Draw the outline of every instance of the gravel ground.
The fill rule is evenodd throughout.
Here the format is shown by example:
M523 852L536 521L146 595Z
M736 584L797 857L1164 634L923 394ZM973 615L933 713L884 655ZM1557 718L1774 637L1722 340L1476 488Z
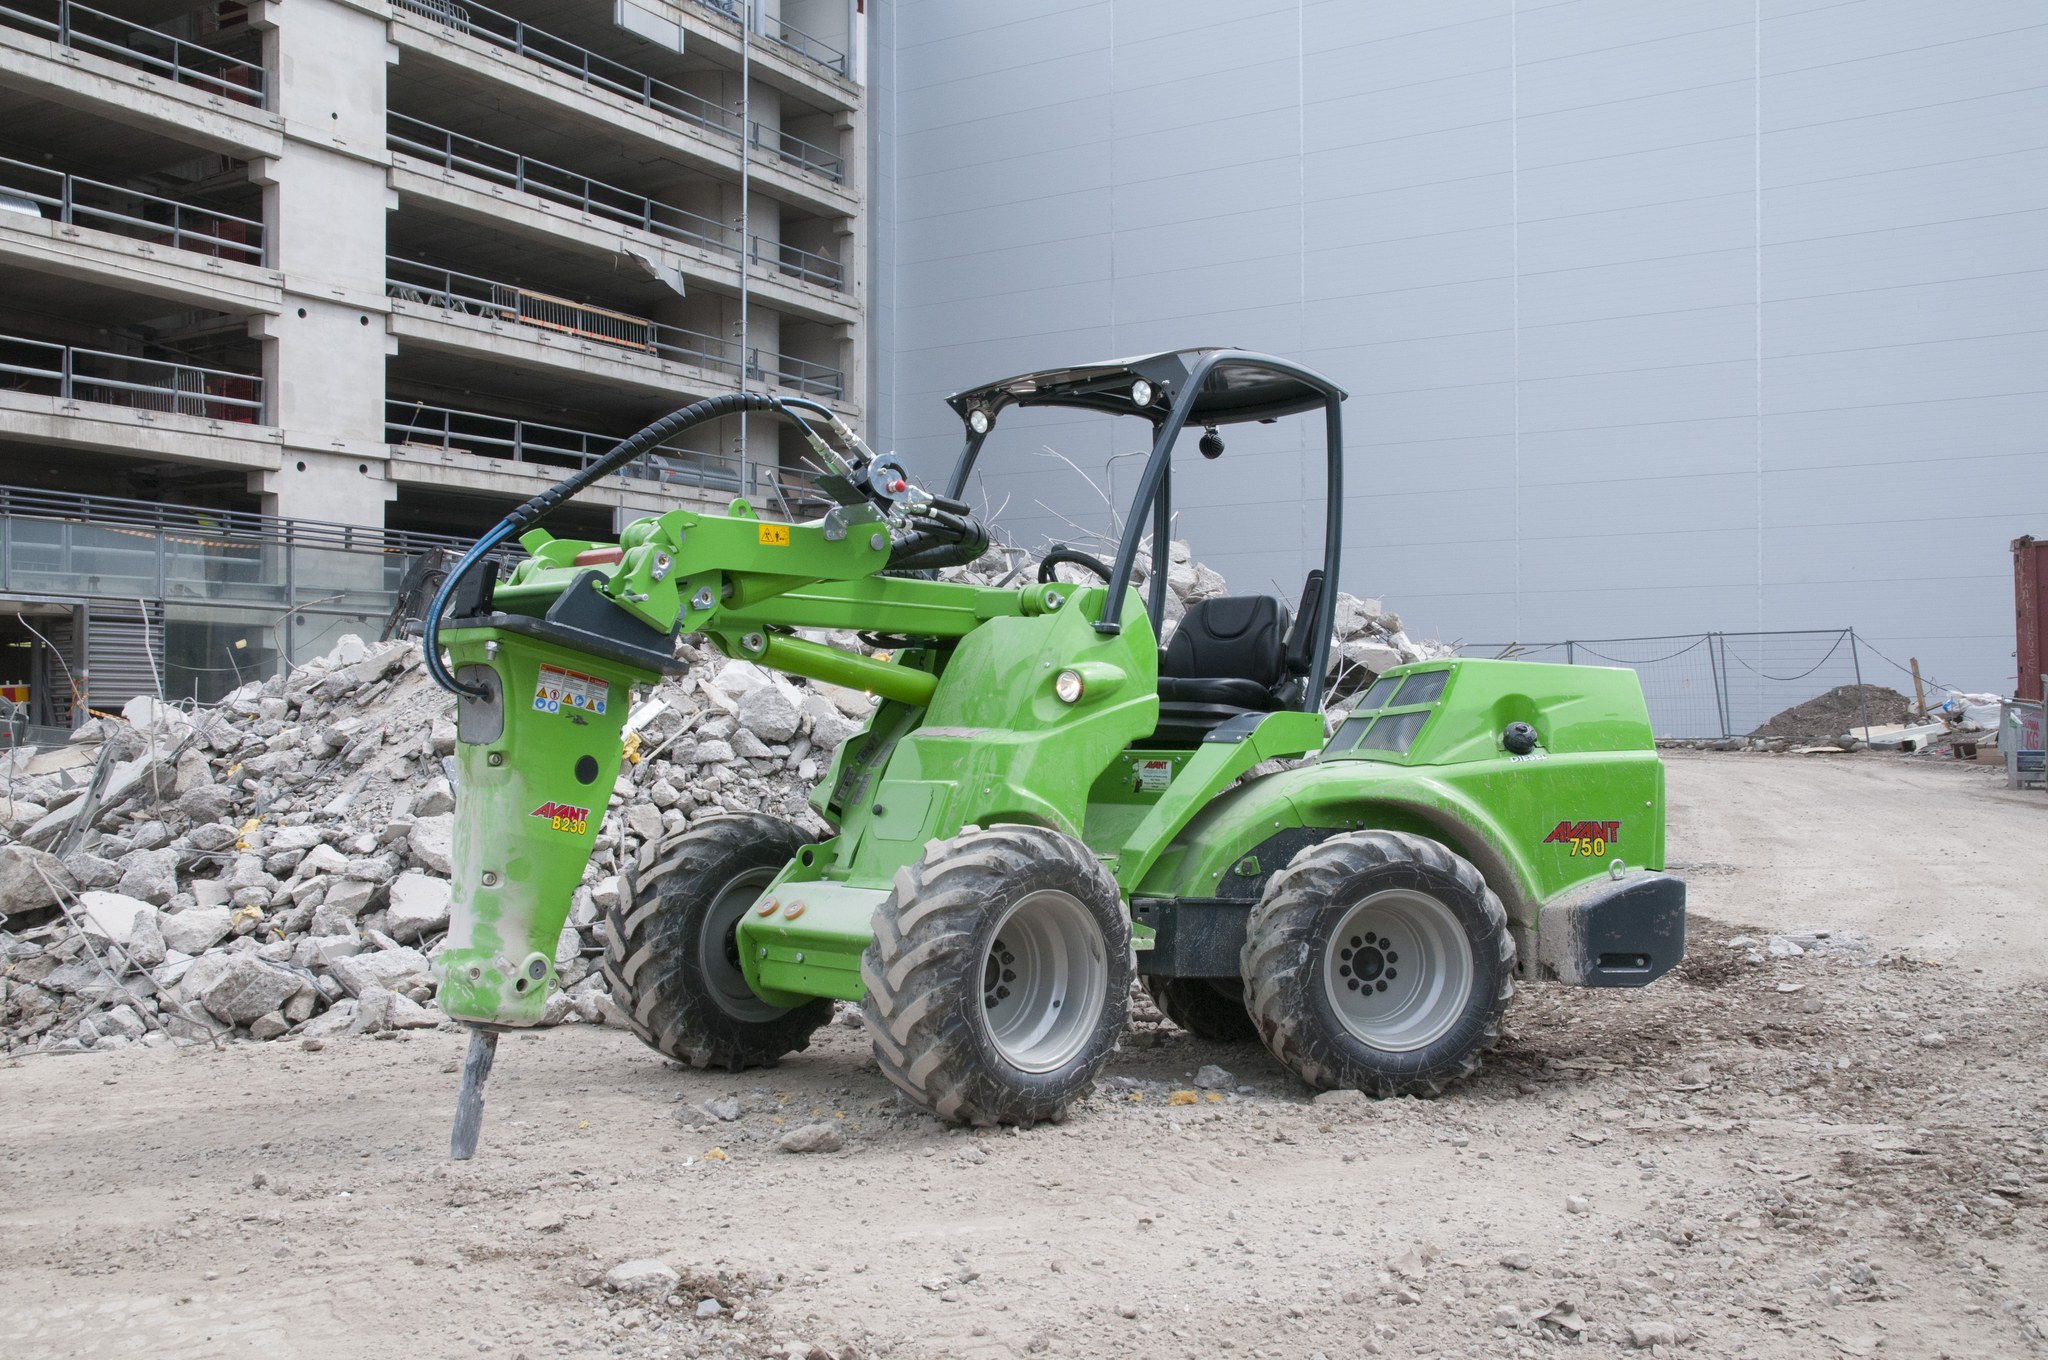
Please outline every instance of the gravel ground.
M901 1109L854 1030L836 1025L782 1069L736 1077L675 1070L619 1031L575 1026L501 1044L480 1156L466 1165L444 1159L462 1035L432 1031L298 1043L17 1058L0 1068L0 1335L23 1356L878 1356L1545 1356L1564 1347L1699 1356L2012 1356L2043 1353L2048 1115L2038 1076L2048 1052L2039 852L2048 799L2007 793L1994 772L1926 759L1683 754L1670 761L1672 859L1695 883L1692 955L1680 972L1639 993L1525 987L1501 1049L1476 1080L1437 1102L1314 1104L1258 1047L1204 1044L1141 1014L1103 1088L1063 1127L985 1135L952 1131ZM843 1150L795 1156L774 1140L812 1122L832 1125ZM611 1291L605 1272L636 1257L665 1262L612 1278L651 1281L649 1292ZM1197 1090L1202 1065L1228 1068L1228 1090Z

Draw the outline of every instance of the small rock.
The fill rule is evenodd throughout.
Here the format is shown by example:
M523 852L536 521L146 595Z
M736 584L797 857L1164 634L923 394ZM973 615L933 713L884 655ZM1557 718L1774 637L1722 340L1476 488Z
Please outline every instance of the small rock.
M701 1108L708 1116L723 1122L737 1121L742 1113L738 1097L729 1097L709 1099L703 1102Z
M786 742L800 730L801 716L797 706L780 686L772 682L749 691L740 698L737 717L741 726L763 742Z
M170 901L177 891L176 878L177 852L169 849L132 852L123 859L123 875L116 889L120 894L144 900L159 906Z
M1235 1080L1233 1074L1215 1064L1205 1064L1197 1072L1193 1081L1196 1087L1207 1090L1228 1090L1234 1086Z
M24 911L57 904L57 890L71 891L75 889L76 883L56 858L43 851L17 844L0 847L0 901L10 911Z
M835 1125L823 1123L812 1123L792 1130L781 1137L777 1145L782 1151L790 1153L827 1153L841 1151L845 1145L844 1137Z
M1590 1212L1590 1202L1587 1196L1581 1195L1570 1195L1566 1197L1565 1206L1568 1214L1577 1215L1582 1215Z
M1362 1107L1369 1104L1369 1099L1364 1092L1353 1089L1341 1089L1321 1092L1312 1100L1316 1106L1329 1108L1352 1107Z
M159 914L158 927L166 948L195 956L200 955L228 936L233 928L232 912L225 906L213 907L195 907L176 914Z
M451 886L447 880L409 870L395 877L388 890L387 930L394 939L410 941L443 929L448 925L452 902Z
M1630 1345L1636 1349L1649 1349L1654 1346L1676 1346L1679 1340L1677 1328L1672 1323L1661 1321L1631 1323L1629 1330Z
M1524 1320L1518 1308L1506 1304L1495 1307L1493 1314L1493 1325L1510 1329L1519 1329L1523 1324Z
M1138 1315L1139 1309L1135 1303L1125 1302L1117 1305L1117 1312L1119 1316L1128 1319L1135 1319Z
M280 1037L289 1031L290 1025L280 1010L266 1013L249 1023L249 1032L252 1039L267 1041Z
M416 818L408 837L408 842L413 858L424 867L445 878L452 873L452 846L453 816L445 814L438 816L424 816Z
M414 802L412 810L416 817L437 816L453 812L455 805L454 792L445 776L436 776L427 783Z
M1511 1252L1502 1255L1498 1260L1498 1264L1507 1269L1518 1271L1527 1271L1533 1267L1533 1258L1528 1252Z
M1944 1048L1948 1042L1946 1036L1938 1032L1930 1032L1920 1035L1918 1041L1921 1047L1932 1049Z
M602 1278L602 1285L609 1290L625 1293L668 1293L680 1280L680 1275L663 1261L652 1258L640 1258L623 1262L610 1268Z
M199 994L200 1002L214 1015L232 1024L251 1024L280 1009L283 1003L299 991L306 981L300 975L245 953L232 956L222 974Z
M704 1298L699 1301L694 1311L695 1316L700 1319L707 1319L715 1317L722 1311L722 1305L714 1298Z

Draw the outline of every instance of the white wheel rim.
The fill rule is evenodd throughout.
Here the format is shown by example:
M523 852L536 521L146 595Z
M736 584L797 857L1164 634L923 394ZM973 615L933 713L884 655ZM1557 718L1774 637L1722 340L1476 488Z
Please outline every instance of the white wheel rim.
M1057 1070L1084 1051L1095 1031L1107 990L1107 962L1101 931L1086 907L1075 896L1056 890L1040 890L1020 899L996 924L980 962L981 992L978 1001L987 1033L1002 1059L1024 1072L1041 1073Z
M1349 908L1329 936L1323 959L1323 985L1333 1012L1352 1036L1367 1046L1389 1053L1421 1050L1443 1037L1464 1013L1474 988L1475 968L1466 934L1450 908L1432 895L1409 889L1390 889L1373 894Z

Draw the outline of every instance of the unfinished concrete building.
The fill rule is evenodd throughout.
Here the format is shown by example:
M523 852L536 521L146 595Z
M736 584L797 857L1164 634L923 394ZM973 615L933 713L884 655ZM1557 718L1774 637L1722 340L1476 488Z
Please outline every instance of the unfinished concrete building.
M204 698L381 623L408 552L472 535L646 421L699 397L740 388L798 393L860 413L864 145L857 0L491 0L291 0L290 4L176 0L0 0L0 682L36 725L67 727L79 711L147 692ZM620 517L745 494L768 515L802 514L812 493L792 449L771 423L730 419L705 441L662 450L579 501L568 527L607 535Z

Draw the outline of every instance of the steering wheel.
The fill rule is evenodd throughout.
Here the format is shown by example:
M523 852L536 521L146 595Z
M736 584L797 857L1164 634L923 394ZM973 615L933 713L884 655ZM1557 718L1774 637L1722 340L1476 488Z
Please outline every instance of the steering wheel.
M1041 583L1050 583L1058 580L1054 568L1063 563L1069 563L1083 568L1095 574L1106 584L1112 578L1112 568L1100 559L1060 544L1054 544L1040 561L1037 580Z

